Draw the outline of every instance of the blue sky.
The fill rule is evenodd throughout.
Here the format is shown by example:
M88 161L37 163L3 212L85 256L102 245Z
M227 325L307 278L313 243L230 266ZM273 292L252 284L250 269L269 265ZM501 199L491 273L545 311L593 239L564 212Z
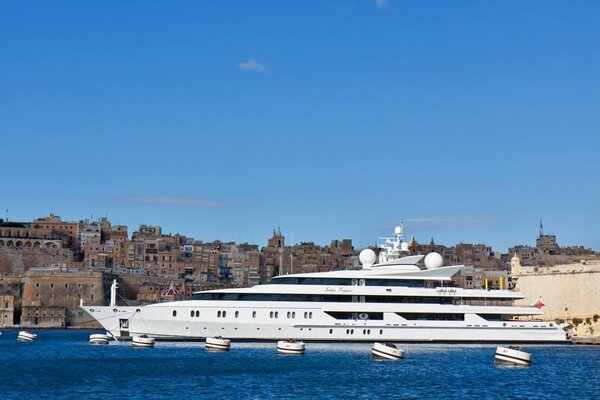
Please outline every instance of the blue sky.
M437 243L485 242L500 252L517 243L533 244L541 217L547 231L555 232L561 245L580 244L600 250L600 3L595 1L344 1L161 2L143 1L0 2L0 209L12 220L29 220L52 212L70 220L106 216L114 223L130 225L130 232L141 223L162 225L164 232L177 232L205 240L236 240L263 244L276 226L295 242L310 241L326 245L331 239L352 238L359 247L369 245L404 220L407 232L423 242L433 237Z

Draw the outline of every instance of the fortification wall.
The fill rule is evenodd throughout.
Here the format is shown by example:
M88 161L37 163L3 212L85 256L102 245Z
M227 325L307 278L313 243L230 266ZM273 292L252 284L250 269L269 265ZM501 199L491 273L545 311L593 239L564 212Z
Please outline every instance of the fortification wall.
M515 303L521 305L531 305L540 297L545 306L543 309L545 313L541 318L545 320L564 321L572 324L574 333L581 335L600 335L600 264L591 264L579 263L546 267L521 267L520 273L512 278L517 278L516 289L526 295L525 299Z
M62 263L70 265L73 263L73 255L70 249L27 248L5 247L0 247L0 273L22 274L30 268L38 266L45 266L57 263Z

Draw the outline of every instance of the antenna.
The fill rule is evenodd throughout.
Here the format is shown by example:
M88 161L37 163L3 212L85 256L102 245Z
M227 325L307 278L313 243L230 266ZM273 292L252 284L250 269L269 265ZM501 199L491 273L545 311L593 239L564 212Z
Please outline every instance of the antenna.
M541 218L540 218L539 235L539 237L542 237L544 235L543 232L543 223Z

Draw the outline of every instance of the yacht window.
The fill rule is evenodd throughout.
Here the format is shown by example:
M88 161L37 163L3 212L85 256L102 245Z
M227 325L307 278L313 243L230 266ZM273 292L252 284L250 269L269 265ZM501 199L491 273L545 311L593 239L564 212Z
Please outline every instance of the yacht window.
M221 315L221 311L218 311L217 313L217 317L219 317L220 319Z
M256 313L257 315L256 311L253 311L252 314L252 318L256 318Z
M273 318L274 314L272 310L270 313L270 318Z
M304 319L307 319L308 313L309 312L304 312Z
M275 315L275 318L278 318L278 312L276 311L274 315Z
M330 329L329 332L331 334L333 334L333 329Z
M199 317L199 311L196 311L195 314L196 317Z
M383 330L381 328L380 333L381 336L383 334Z
M313 315L313 313L311 312L309 312L309 319L312 319Z
M292 312L292 318L294 319L296 315L296 313L294 312Z
M291 317L291 313L289 310L287 313L287 318L290 319Z
M226 311L223 311L222 314L223 318L227 317L226 316Z
M174 309L172 313L173 317L176 317L177 313L176 309L175 311Z
M194 317L194 311L191 311L190 316L193 317Z
M239 316L239 311L235 311L235 318L238 318Z

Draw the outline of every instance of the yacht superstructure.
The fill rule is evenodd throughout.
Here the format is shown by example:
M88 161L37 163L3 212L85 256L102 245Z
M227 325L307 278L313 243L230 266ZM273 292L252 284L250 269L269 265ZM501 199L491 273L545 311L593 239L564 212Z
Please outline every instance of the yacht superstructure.
M398 227L394 238L387 238L378 255L368 248L359 254L363 269L286 275L275 277L269 283L246 288L224 289L196 292L188 300L160 303L137 307L117 306L115 298L116 281L113 285L110 306L80 306L118 339L141 335L167 340L202 340L207 337L220 336L235 340L279 340L292 338L307 341L446 341L471 342L566 342L566 332L554 322L535 321L535 316L543 314L542 310L533 306L521 307L513 305L514 300L525 298L522 294L508 290L463 289L449 286L451 279L463 266L442 266L442 256L436 253L414 256L407 255L408 245L401 240L402 229ZM422 261L425 269L418 268Z

